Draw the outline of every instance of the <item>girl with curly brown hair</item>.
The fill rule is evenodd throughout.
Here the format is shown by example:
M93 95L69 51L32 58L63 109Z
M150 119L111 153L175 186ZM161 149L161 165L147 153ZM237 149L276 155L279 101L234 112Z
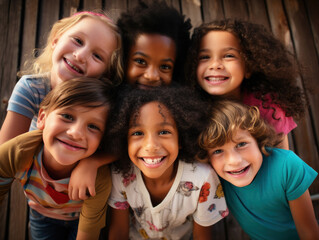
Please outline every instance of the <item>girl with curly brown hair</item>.
M295 81L298 75L297 67L294 64L294 60L283 44L261 25L239 20L227 19L203 24L194 30L187 66L187 79L190 84L198 89L205 98L227 98L240 100L246 104L258 107L262 117L268 121L275 128L278 133L283 133L285 137L281 147L289 150L287 134L298 125L293 120L299 118L304 114L306 102L306 99L302 91Z

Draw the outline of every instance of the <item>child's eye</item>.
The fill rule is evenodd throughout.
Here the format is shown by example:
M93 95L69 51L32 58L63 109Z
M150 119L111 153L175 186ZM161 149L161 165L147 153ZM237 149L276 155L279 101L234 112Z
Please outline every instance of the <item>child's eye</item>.
M202 60L206 60L211 58L207 55L200 55L199 58L200 62Z
M172 66L164 64L160 66L160 69L165 70L171 70L172 68Z
M134 58L134 62L135 62L140 65L146 65L146 61L145 60L140 58L136 58L135 60Z
M220 149L216 150L211 154L214 155L220 154L224 151Z
M228 53L227 55L226 53L224 57L227 58L234 58L236 56L233 54Z
M164 135L169 134L172 132L165 130L163 130L159 132L159 135Z
M83 41L82 40L78 38L74 38L75 42L80 45L83 45Z
M101 56L98 54L93 54L94 57L101 61L103 60Z
M236 147L238 148L243 147L247 145L247 142L242 142L238 144L237 145Z
M63 118L67 120L72 121L75 119L69 114L67 114L63 113L65 114L61 114L62 118Z
M101 129L97 126L93 124L89 124L88 127L89 128L93 130L101 131Z
M144 134L140 131L136 131L131 134L133 136L140 136Z

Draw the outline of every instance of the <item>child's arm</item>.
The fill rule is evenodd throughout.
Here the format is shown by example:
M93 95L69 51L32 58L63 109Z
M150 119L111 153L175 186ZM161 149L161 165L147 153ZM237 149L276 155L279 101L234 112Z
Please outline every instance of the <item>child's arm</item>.
M110 207L111 213L111 222L109 230L109 240L125 240L129 239L129 209L121 210L117 209L111 208Z
M204 240L213 239L212 236L212 226L205 227L198 224L194 221L193 222L193 240Z
M91 240L95 239L98 240L99 238L100 233L99 231L95 231L94 233L94 231L89 233L79 230L78 229L76 240Z
M314 212L312 203L308 189L305 193L298 198L289 202L290 209L299 235L300 239L314 240L318 240L319 238L319 228Z
M0 145L5 142L23 133L28 132L31 123L31 119L23 115L16 113L17 112L8 111L0 131Z
M89 196L87 195L95 196L96 193L95 188L95 182L97 173L97 169L102 166L110 163L116 160L116 158L112 156L103 154L97 154L97 153L86 159L81 160L72 172L71 175L68 188L68 195L71 200L86 200Z

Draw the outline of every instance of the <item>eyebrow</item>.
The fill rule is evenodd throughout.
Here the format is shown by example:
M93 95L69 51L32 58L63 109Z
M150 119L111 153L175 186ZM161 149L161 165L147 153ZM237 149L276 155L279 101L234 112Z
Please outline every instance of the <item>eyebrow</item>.
M167 125L173 127L175 127L175 125L171 123L165 122L163 122L157 125L163 127ZM130 128L134 128L143 126L140 124L137 123L130 125L129 129Z
M134 53L133 56L139 55L143 55L142 56L149 59L150 57L150 56L145 54L145 53L138 51ZM172 62L174 65L174 63L173 59L169 58L165 58L167 59L163 59L160 61L167 62Z
M233 50L238 52L242 52L238 49L233 47L228 47L221 49L224 51L228 51ZM209 49L205 48L201 49L200 48L199 52L203 52L210 51Z

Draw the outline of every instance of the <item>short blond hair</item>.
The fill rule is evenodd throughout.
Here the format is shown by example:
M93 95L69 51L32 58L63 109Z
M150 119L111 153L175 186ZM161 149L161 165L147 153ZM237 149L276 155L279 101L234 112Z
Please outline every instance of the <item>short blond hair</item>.
M53 55L52 43L57 36L61 36L62 34L85 18L89 17L91 18L100 20L102 22L113 31L117 42L117 49L112 53L110 63L107 70L107 73L101 77L102 79L106 78L111 79L114 84L119 84L123 77L123 70L120 53L121 54L122 43L120 34L117 25L109 18L105 12L100 11L96 11L92 12L85 11L83 12L79 12L69 17L64 18L59 20L53 25L51 30L47 39L46 46L42 50L39 56L27 61L25 65L27 69L18 73L19 76L26 74L49 74L51 70L52 66L52 53Z
M222 146L228 142L233 140L233 135L238 129L247 130L257 142L258 146L262 153L269 155L264 147L276 147L282 142L282 134L277 134L273 127L271 126L262 119L260 115L259 110L256 106L248 106L236 101L224 100L219 100L214 102L211 111L210 121L207 127L200 135L198 141L202 150L198 155L199 160L207 161L207 153L208 149L214 148Z

